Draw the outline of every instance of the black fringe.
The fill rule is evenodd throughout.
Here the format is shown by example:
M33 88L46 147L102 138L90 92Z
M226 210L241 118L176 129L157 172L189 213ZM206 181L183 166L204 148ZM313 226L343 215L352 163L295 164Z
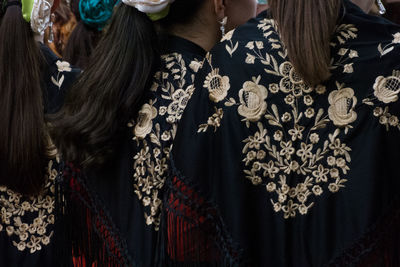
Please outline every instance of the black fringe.
M387 213L356 242L349 248L343 251L340 255L325 266L331 267L400 267L400 200L396 199Z
M106 266L104 267L125 266L136 266L128 255L126 245L121 239L117 229L110 219L109 215L106 213L96 195L90 192L82 176L82 172L71 164L67 163L64 167L62 173L62 180L57 187L56 194L56 206L58 222L56 228L57 243L60 247L56 250L59 258L64 259L72 254L74 266L79 267Z

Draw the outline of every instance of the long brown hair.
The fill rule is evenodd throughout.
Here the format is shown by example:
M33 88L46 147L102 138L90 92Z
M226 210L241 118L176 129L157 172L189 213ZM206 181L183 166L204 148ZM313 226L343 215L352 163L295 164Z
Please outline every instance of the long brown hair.
M135 118L141 106L146 89L150 87L154 72L157 70L160 55L159 34L157 34L154 24L147 15L130 6L119 4L114 12L108 27L105 28L105 32L90 59L90 63L76 84L71 88L63 108L52 120L51 133L56 146L64 159L85 167L99 166L107 160L113 152L113 146L131 118ZM204 2L203 0L176 0L171 6L170 13L167 18L158 22L164 27L176 23L188 23L194 16Z
M79 9L79 4L80 0L71 0L70 4L71 6L71 10L77 20L77 24L74 29L70 35L67 43L63 52L63 58L71 64L80 68L84 70L88 65L89 59L94 49L99 41L101 37L101 32L94 28L87 26L81 19Z
M39 192L45 178L46 151L47 145L44 118L43 98L40 80L40 68L42 61L39 45L35 40L29 24L23 19L21 7L16 5L10 5L0 19L0 130L0 184L24 194L34 194Z
M335 29L341 6L342 0L269 0L272 17L276 20L284 44L287 49L289 58L297 72L303 77L304 81L311 85L315 85L329 78L330 76L330 42Z

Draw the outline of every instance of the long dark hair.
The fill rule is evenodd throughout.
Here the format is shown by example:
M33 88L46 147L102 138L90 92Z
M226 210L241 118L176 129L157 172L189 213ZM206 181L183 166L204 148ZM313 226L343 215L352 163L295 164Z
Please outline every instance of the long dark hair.
M74 14L77 21L78 22L70 36L63 52L63 58L71 64L80 68L84 69L88 66L88 62L92 52L101 38L101 32L94 28L87 25L82 21L80 17L79 6L79 0L71 0L70 5L72 13Z
M53 119L52 135L55 143L64 158L84 167L89 167L102 164L112 153L113 144L130 119L135 117L143 102L144 92L149 86L158 65L160 54L159 36L156 31L154 23L149 19L147 15L125 4L119 4L116 8L106 31L92 55L89 66L82 75L76 85L72 88L63 108ZM178 20L185 22L192 20L204 0L176 0L172 5L167 19L163 19L160 23L165 26Z
M329 78L331 74L329 69L330 63L330 42L335 29L341 6L342 0L269 0L272 17L276 20L283 41L288 51L288 55L297 72L302 76L308 84L315 85Z
M29 24L23 18L20 6L12 5L7 8L0 19L0 115L0 184L23 194L34 194L40 191L45 179L45 166L47 159L47 140L44 119L43 98L40 80L42 58L39 46L35 40Z

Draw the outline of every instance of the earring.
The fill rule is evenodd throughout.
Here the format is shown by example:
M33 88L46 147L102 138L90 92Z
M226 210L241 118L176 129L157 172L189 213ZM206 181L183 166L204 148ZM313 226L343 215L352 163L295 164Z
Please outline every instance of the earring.
M225 34L225 28L227 21L227 16L225 16L220 22L219 20L220 26L221 24L220 28L222 36L223 38Z
M382 16L383 15L386 13L386 9L382 2L382 0L377 0L377 3L379 8L379 12Z
M53 26L53 22L55 18L55 14L54 13L52 14L51 15L49 29L49 36L48 41L49 43L53 43L54 39Z

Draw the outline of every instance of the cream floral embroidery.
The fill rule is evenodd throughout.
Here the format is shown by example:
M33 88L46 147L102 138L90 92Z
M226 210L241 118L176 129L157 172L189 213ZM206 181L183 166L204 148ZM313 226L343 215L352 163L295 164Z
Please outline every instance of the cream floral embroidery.
M233 35L235 31L236 30L232 30L225 34L225 35L221 40L221 42L224 42L224 40L227 44L225 46L226 51L230 54L231 58L232 57L234 53L237 49L239 44L238 42L235 42L235 44L233 44L232 39ZM228 42L229 40L229 44Z
M245 81L236 99L223 94L216 102L226 99L225 106L237 106L237 111L248 128L256 132L243 140L243 160L245 177L254 185L258 186L262 185L270 195L270 201L275 212L280 213L287 219L294 217L298 214L307 214L317 199L325 193L337 193L345 185L351 159L351 148L341 141L352 127L352 123L358 118L355 109L357 102L353 89L337 82L337 89L330 92L328 97L325 85L319 85L315 87L308 86L296 72L293 66L287 59L287 53L279 40L274 21L265 19L257 26L263 33L264 37L269 40L268 44L271 50L275 50L280 58L265 52L265 42L250 41L246 45L247 51L245 62L250 65L258 61L265 66L264 70L267 75L277 77L280 81L270 84L267 88L262 85L261 76L253 77L252 81ZM358 56L358 51L348 49L339 51L341 58L332 60L332 68L342 66L344 71L350 73L354 71L354 64L350 61ZM337 30L337 43L333 41L332 46L344 45L349 39L357 38L357 29L352 25L340 25ZM281 94L284 104L278 108L272 101L268 102L269 95ZM325 98L329 104L328 110L318 107L318 103L314 99L314 95ZM210 76L215 76L215 71L210 62L211 70ZM265 124L269 125L270 132L265 128ZM328 138L321 138L327 134ZM322 128L325 134L320 133ZM297 184L292 183L297 180Z
M204 88L208 89L209 93L209 97L213 102L217 103L225 99L230 88L229 77L227 76L222 76L219 74L219 70L217 67L216 69L212 69L212 70L207 76L205 79L203 86ZM211 58L207 56L207 60L211 67Z
M55 186L54 182L58 172L53 167L53 161L50 161L48 166L47 181L43 191L39 196L27 198L3 186L0 186L0 232L5 231L7 235L12 238L12 244L20 251L29 250L30 254L42 249L42 247L48 245L53 235L53 230L48 229L55 223L55 218L53 213L55 206L54 194L55 192Z
M392 42L388 44L383 47L382 48L382 44L379 44L378 46L378 50L381 56L381 57L388 54L394 50L396 44L400 44L400 32L393 34L393 38Z
M267 108L267 104L265 100L268 95L268 90L263 86L259 84L261 76L257 77L257 78L253 77L253 81L245 82L242 89L239 92L240 105L238 109L239 114L245 117L244 121L258 121L265 113Z
M398 95L400 91L400 71L393 71L393 75L388 77L385 77L381 76L377 77L375 83L373 87L374 89L374 94L377 99L382 102L386 104L393 102L396 102L398 99Z
M64 81L65 77L62 73L65 72L71 72L72 70L72 69L69 63L65 61L61 61L59 59L56 63L58 69L58 73L56 77L53 77L52 75L51 79L52 83L58 87L60 89Z
M354 72L353 62L351 62L354 58L358 58L359 56L357 51L352 49L346 48L340 48L337 54L340 57L336 60L332 58L331 63L331 69L343 68L343 73L350 74ZM357 38L357 34L358 30L354 25L350 24L342 24L337 27L336 32L336 38L337 42L332 42L330 47L336 47L339 45L344 45L348 40Z
M344 85L337 83L336 84L339 90L335 90L330 93L328 99L330 106L328 110L330 120L337 126L348 126L357 119L357 114L354 110L357 103L357 99L354 95L354 90L351 88L344 88Z
M245 145L243 151L245 157L243 161L247 167L244 171L246 178L250 180L254 185L265 185L267 191L275 195L271 200L275 212L282 212L285 219L295 217L297 213L303 214L307 214L309 209L314 205L312 196L317 197L321 195L325 190L334 193L338 192L344 185L347 180L341 176L346 175L349 169L348 165L351 160L350 153L351 149L339 140L340 130L336 129L334 133L329 135L329 139L324 141L319 147L319 136L316 132L311 135L314 142L308 143L306 141L301 142L300 149L295 149L293 141L280 141L278 145L272 144L271 139L261 123L257 123L258 129L254 136L250 136L244 140ZM293 186L289 186L288 181L289 177L295 177L297 176L306 176L305 180ZM257 155L264 155L265 149L269 156L264 162L264 156L257 157Z
M379 123L385 126L388 131L391 128L389 127L394 127L400 130L400 125L398 116L393 115L390 113L389 112L389 108L387 105L384 109L381 107L376 107L373 112L374 116L378 118L379 118Z
M400 130L399 117L390 113L388 104L398 101L398 97L400 92L400 71L394 70L392 75L387 77L381 76L377 77L373 86L374 92L374 97L370 98L365 98L362 102L370 106L376 106L373 111L373 115L379 119L379 123L385 126L388 132L391 126ZM382 105L382 103L387 105Z
M211 116L208 118L207 123L199 125L198 132L206 132L209 126L210 127L214 127L214 132L216 132L217 128L220 127L222 118L223 118L223 112L222 108L217 109L215 106L215 113Z
M152 121L157 115L157 109L152 106L152 101L150 101L150 104L144 104L138 114L139 116L138 121L134 129L134 133L137 137L142 139L144 138L151 132L153 124Z
M156 73L153 84L150 90L158 95L142 106L136 123L134 120L127 125L133 129L133 139L136 143L138 151L133 158L134 162L133 165L134 171L133 180L134 192L144 207L144 217L147 225L153 225L155 230L159 230L162 205L161 196L160 192L164 186L168 168L169 153L172 147L172 141L175 137L177 125L190 98L194 91L193 83L194 79L194 74L200 68L202 63L195 59L189 62L185 61L180 54L174 53L162 56L162 60L167 69Z

